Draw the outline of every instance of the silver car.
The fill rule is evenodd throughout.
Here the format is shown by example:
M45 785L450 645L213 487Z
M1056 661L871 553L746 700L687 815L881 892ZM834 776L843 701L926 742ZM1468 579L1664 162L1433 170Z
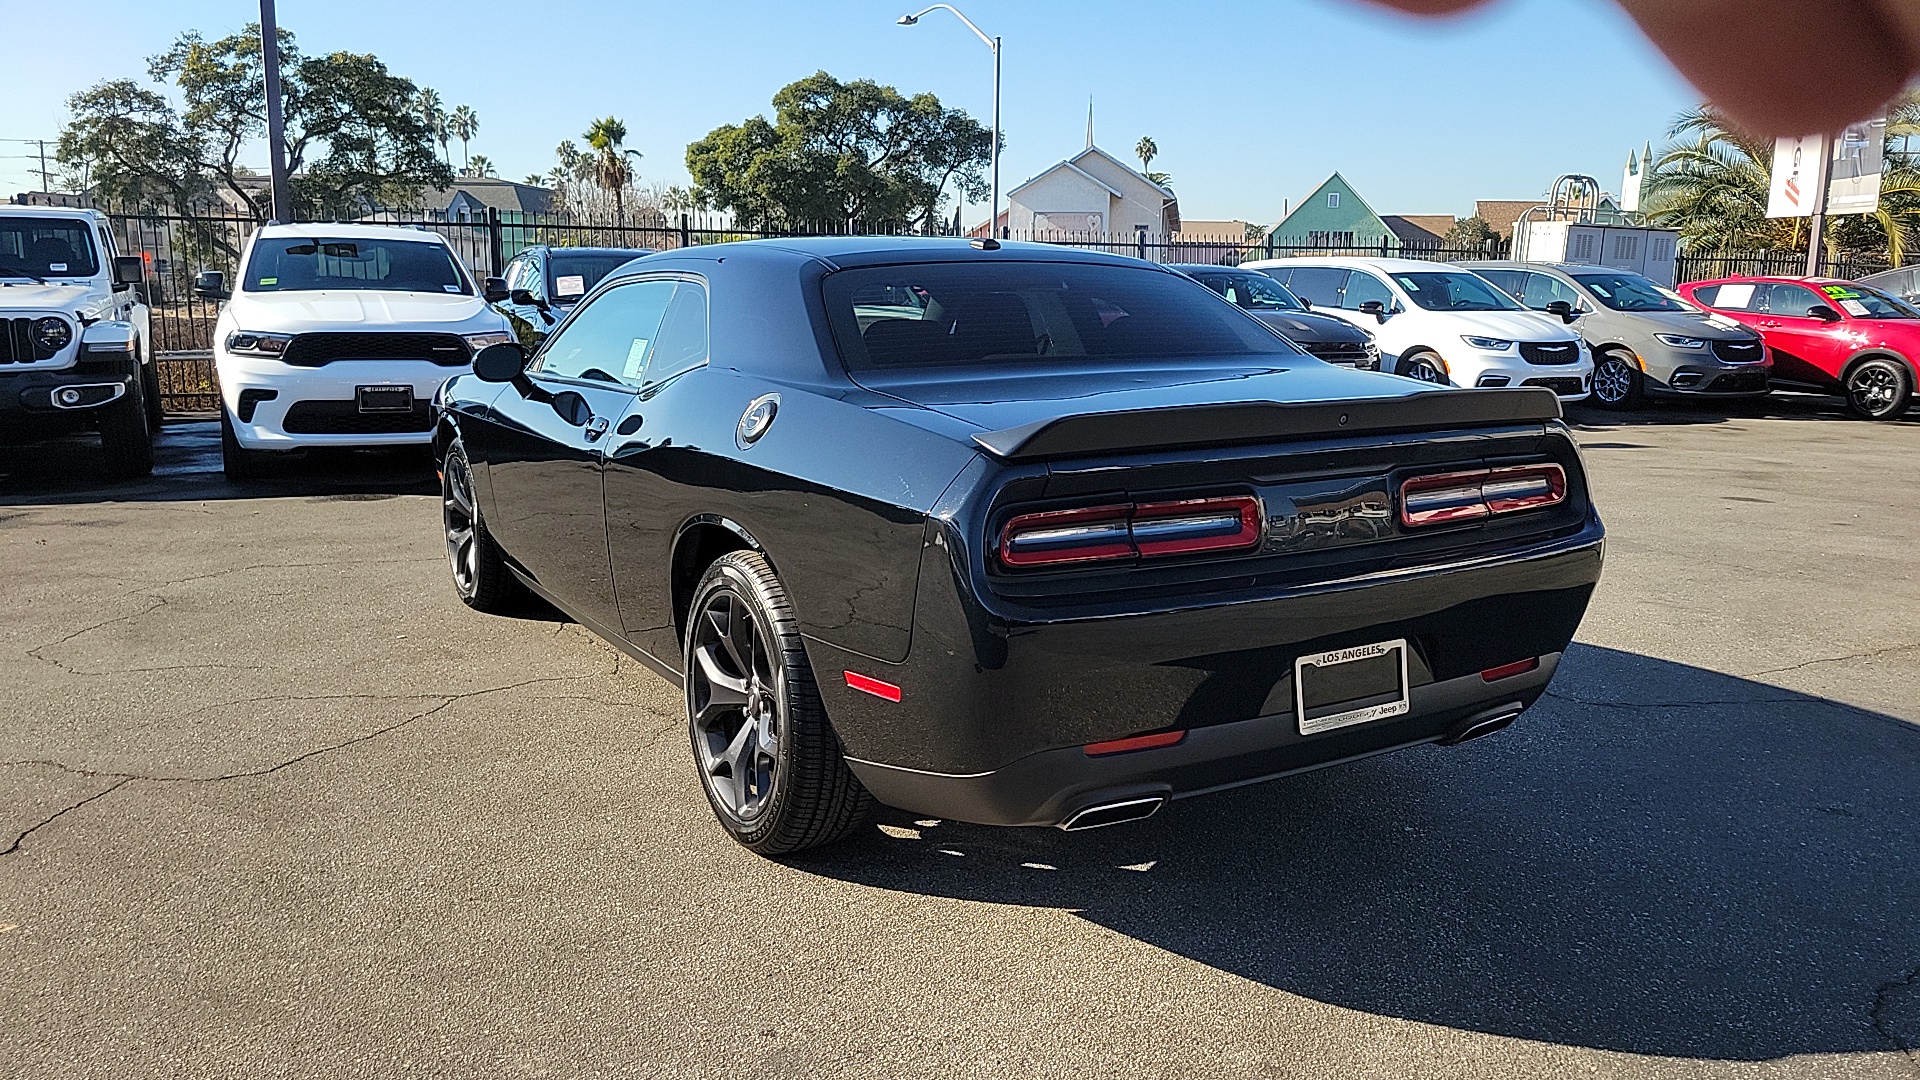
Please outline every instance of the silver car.
M1460 263L1532 309L1557 316L1574 326L1593 351L1595 365L1592 400L1608 408L1632 408L1653 397L1756 397L1768 394L1772 357L1758 333L1725 316L1706 312L1640 274L1596 265L1499 261Z

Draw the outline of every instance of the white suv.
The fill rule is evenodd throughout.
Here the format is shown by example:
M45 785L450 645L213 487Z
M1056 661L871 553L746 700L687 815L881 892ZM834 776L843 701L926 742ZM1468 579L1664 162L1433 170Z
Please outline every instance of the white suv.
M1540 386L1553 390L1562 401L1583 401L1591 391L1593 358L1579 335L1561 320L1530 311L1484 279L1460 267L1408 259L1353 257L1307 257L1253 261L1240 265L1276 278L1320 313L1336 316L1374 334L1381 352L1380 369L1426 381L1468 387Z
M222 402L223 461L229 477L255 476L271 451L330 446L358 447L430 443L432 434L431 400L445 380L470 368L472 354L488 345L515 340L504 315L490 307L444 237L428 231L393 227L320 223L265 226L255 233L240 265L237 286L229 297L217 274L203 274L197 290L225 300L214 334L215 365Z

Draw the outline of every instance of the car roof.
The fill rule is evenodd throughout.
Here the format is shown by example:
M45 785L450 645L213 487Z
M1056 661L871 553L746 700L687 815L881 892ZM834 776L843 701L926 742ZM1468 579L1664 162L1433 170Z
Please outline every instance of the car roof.
M0 204L0 215L11 216L19 215L34 217L102 219L106 216L96 209L79 207L59 207L5 204Z
M655 253L656 249L646 248L582 246L531 245L529 249L538 249L545 250L552 254L599 256L619 256L623 255L637 258Z
M1701 280L1683 283L1679 288L1699 287L1714 284L1752 282L1775 282L1811 285L1850 285L1855 283L1846 279L1823 276L1786 275L1736 275L1727 277Z
M1051 244L1007 241L989 249L981 245L994 242L946 237L836 236L760 239L673 249L649 256L647 261L657 266L672 258L710 261L739 259L765 263L819 261L834 269L927 262L1047 261L1132 266L1159 269L1161 265L1129 257ZM618 273L639 272L647 267L622 266Z
M1167 263L1162 265L1167 268L1189 274L1201 272L1232 272L1236 271L1251 272L1258 272L1258 270L1245 267L1214 264L1177 263Z
M446 239L441 233L423 227L350 223L310 222L312 223L270 224L260 227L254 234L256 238L390 239L395 240L426 240L446 244Z
M1353 269L1368 268L1390 272L1443 272L1454 267L1450 264L1418 259L1368 256L1295 256L1268 260L1254 260L1242 265L1250 269L1262 269L1281 266L1330 266Z
M1610 272L1639 274L1639 271L1594 264L1581 264L1558 262L1506 260L1462 260L1455 264L1470 269L1550 270L1570 275L1581 272Z

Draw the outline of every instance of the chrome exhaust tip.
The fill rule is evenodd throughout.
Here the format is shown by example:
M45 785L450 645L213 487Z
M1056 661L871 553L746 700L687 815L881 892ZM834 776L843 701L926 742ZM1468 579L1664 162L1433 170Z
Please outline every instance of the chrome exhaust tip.
M1508 706L1490 715L1483 715L1471 718L1439 740L1441 745L1454 746L1493 734L1508 727L1521 715L1522 709L1517 706Z
M1169 801L1166 795L1151 796L1095 805L1081 809L1057 827L1064 831L1080 831L1144 819L1151 816Z

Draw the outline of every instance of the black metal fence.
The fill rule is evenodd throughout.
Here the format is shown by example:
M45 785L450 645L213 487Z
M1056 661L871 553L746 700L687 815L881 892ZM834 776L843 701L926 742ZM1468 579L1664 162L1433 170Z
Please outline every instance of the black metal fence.
M258 223L247 215L111 214L123 252L143 254L148 264L153 343L159 361L163 404L169 412L205 412L217 409L211 342L219 304L193 295L192 283L199 270L220 270L233 282L239 258ZM599 246L663 250L758 238L893 232L846 225L813 229L759 230L739 227L711 216L640 210L623 222L579 220L562 215L537 215L493 210L475 218L450 220L445 211L391 210L365 215L358 223L399 225L433 231L445 237L476 277L498 275L512 257L529 246ZM1015 239L1109 252L1164 263L1236 265L1257 260L1332 255L1399 257L1441 262L1507 257L1508 245L1498 240L1474 249L1378 245L1339 247L1282 244L1262 237L1159 234L1138 230L1127 233L1037 232L1011 235ZM1804 271L1804 254L1776 251L1681 255L1676 268L1679 282L1733 275L1796 274ZM1885 262L1843 256L1823 263L1823 273L1850 279L1887 268Z

